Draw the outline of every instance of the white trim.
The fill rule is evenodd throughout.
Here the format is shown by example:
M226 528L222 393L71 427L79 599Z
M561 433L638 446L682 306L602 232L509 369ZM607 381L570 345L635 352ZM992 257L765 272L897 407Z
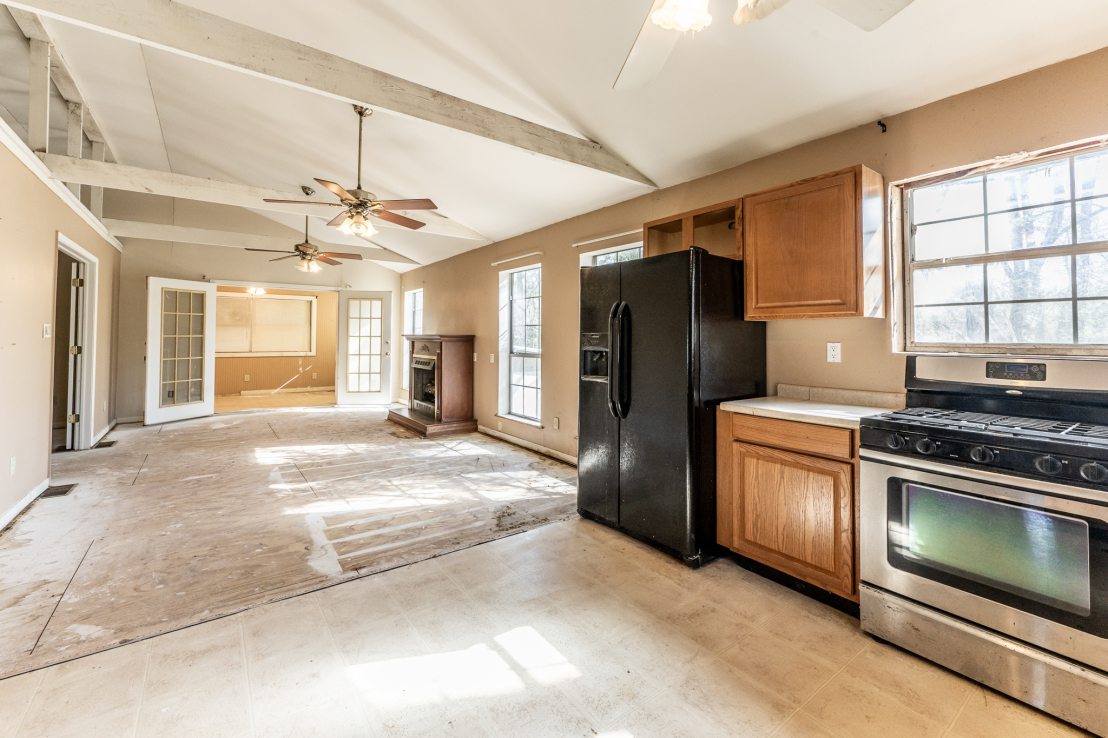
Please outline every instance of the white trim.
M554 450L544 446L537 444L479 425L477 430L483 434L488 435L507 442L557 459L577 467L577 458L573 456Z
M123 252L123 245L107 229L80 201L64 184L54 179L46 165L35 155L6 122L0 119L0 142L10 151L37 177L53 191L57 196L102 237L119 251Z
M545 254L542 250L538 252L533 252L526 254L494 262L491 263L491 266L498 266L509 262L534 256L541 256Z
M507 414L497 414L496 417L502 419L527 425L540 429L544 427L540 420L528 418L522 416Z
M118 420L113 420L104 429L94 436L92 444L93 447L101 441L117 424Z
M205 282L161 278L147 276L147 307L146 384L143 423L149 425L214 415L215 377L216 286ZM162 407L160 403L162 360L162 288L205 292L203 400L199 402Z
M74 442L74 450L87 450L93 446L93 419L95 415L98 291L99 263L97 258L58 230L57 235L57 249L85 265L84 287L81 293L82 303L78 309L82 325L79 332L81 349L81 366L80 387L76 389L80 402L78 413L82 420L77 425L78 434Z
M576 248L617 238L621 238L630 235L639 234L641 243L642 228L641 228L630 231L574 243L570 247Z
M272 289L297 290L300 291L331 291L338 292L344 288L337 286L325 286L301 284L277 283L208 279L209 283L219 286L254 287L260 287ZM222 293L225 294L236 294L234 293Z
M50 479L48 478L33 489L30 493L8 510L0 514L0 531L4 528L37 499L50 485Z

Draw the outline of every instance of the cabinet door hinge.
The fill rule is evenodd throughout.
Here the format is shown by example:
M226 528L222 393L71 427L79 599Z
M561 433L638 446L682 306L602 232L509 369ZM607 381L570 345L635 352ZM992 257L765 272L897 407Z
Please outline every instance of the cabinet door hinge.
M83 287L85 283L84 278L73 278L72 281L72 287Z
M73 414L67 416L67 423L74 424L79 422L80 418L79 414Z
M78 355L82 353L82 346L70 346L69 353L73 355Z

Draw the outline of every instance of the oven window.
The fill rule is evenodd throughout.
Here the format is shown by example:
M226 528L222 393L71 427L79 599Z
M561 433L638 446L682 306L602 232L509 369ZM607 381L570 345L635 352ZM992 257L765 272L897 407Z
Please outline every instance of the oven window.
M1090 528L1085 520L906 482L902 486L902 532L898 548L902 556L919 564L1083 616L1090 615Z

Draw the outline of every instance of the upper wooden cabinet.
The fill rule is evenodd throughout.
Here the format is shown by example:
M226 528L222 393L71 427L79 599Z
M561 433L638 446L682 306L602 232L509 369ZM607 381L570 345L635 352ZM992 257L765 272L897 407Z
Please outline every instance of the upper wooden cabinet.
M733 200L645 223L643 229L644 258L687 249L694 245L704 249L713 255L742 260L741 200Z
M742 199L743 246L745 282L746 318L754 320L827 317L885 317L884 185L881 175L861 165L751 195Z

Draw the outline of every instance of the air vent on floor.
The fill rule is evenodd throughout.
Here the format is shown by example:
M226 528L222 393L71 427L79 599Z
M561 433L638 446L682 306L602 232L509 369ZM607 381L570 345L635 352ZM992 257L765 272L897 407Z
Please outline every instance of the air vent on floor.
M61 485L48 487L40 496L44 498L49 497L67 496L77 485L75 484Z
M113 440L114 441L102 441L94 446L93 449L111 448L118 442Z

